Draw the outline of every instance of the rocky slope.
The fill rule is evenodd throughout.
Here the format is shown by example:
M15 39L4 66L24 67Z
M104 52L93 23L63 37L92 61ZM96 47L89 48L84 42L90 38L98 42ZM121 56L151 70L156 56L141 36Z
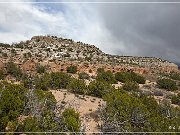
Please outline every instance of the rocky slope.
M36 65L39 63L43 65L47 65L48 69L52 71L65 71L67 66L74 65L78 66L78 70L88 72L91 70L91 73L94 74L98 68L105 68L105 70L110 70L114 72L121 71L128 71L130 70L142 74L148 74L162 72L178 72L178 66L175 64L165 60L159 59L161 58L147 57L120 56L107 54L106 54L98 48L93 45L85 44L81 42L75 42L71 39L67 39L59 38L55 36L34 36L29 40L15 44L11 45L12 46L1 44L0 47L0 68L4 67L6 62L11 59L21 67L24 71L31 72L35 71Z

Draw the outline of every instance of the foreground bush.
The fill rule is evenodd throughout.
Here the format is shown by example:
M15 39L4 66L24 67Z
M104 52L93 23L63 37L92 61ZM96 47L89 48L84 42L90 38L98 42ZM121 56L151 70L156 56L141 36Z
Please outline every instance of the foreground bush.
M107 95L103 96L103 98L106 102L106 106L103 110L101 114L101 117L103 121L102 130L102 132L122 132L126 131L131 132L171 132L169 131L177 132L179 128L173 129L168 128L172 125L176 127L180 124L180 116L179 118L180 109L171 107L170 105L161 103L159 105L153 97L141 96L136 96L128 93L122 90L114 90L107 94ZM114 123L118 123L119 124L114 124Z
M166 79L159 79L157 82L158 87L164 89L168 90L169 91L173 91L178 89L176 85L176 82L172 81L174 80Z
M55 113L56 103L57 103L54 96L51 92L40 90L42 89L32 89L34 90L24 88L22 85L18 85L10 84L4 81L1 81L0 84L0 131L3 132L71 132L78 132L80 128L81 124L80 122L79 113L75 112L74 109L65 109L63 113L60 109L58 116L56 111Z
M67 110L66 108L62 114L64 119L64 121L66 124L69 131L74 132L79 132L81 124L80 125L79 113L77 113L74 109L70 108L67 108Z
M7 127L8 122L12 121L16 121L16 120L21 113L23 112L25 101L25 94L27 91L23 86L19 85L8 84L7 82L1 82L0 85L0 91L1 95L0 100L0 131L5 131L6 125Z

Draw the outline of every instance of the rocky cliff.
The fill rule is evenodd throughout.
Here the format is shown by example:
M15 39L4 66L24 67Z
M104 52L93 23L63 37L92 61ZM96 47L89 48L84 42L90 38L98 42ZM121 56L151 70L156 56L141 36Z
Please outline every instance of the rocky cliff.
M45 65L50 69L48 70L57 71L66 71L66 67L72 65L76 65L79 71L91 72L92 74L96 72L97 68L105 68L105 70L111 70L112 72L125 71L132 71L143 74L162 72L178 72L178 66L173 63L159 58L149 57L141 57L125 56L121 56L106 54L98 48L93 45L85 44L81 42L76 42L70 39L65 39L54 36L34 36L29 40L15 44L10 46L8 45L0 44L0 68L3 68L5 64L11 59L21 67L25 71L31 72L35 71L36 65L40 63L40 64Z

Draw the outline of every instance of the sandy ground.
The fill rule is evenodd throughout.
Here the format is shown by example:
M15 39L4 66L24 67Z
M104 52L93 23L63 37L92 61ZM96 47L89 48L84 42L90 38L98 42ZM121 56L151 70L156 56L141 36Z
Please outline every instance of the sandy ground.
M97 132L99 131L98 127L98 123L100 126L100 120L98 118L98 113L96 111L103 105L105 105L105 103L102 99L94 97L89 96L77 95L76 95L72 93L66 91L68 90L51 90L52 93L55 97L58 103L57 102L57 106L63 103L62 102L62 101L65 102L66 107L71 107L73 108L80 113L80 117L83 124L86 132Z

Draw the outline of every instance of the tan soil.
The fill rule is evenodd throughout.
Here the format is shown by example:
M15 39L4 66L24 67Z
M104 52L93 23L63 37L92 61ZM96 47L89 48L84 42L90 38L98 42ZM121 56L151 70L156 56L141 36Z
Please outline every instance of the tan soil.
M69 92L66 91L68 90L51 90L51 91L58 103L56 104L63 104L60 102L65 101L66 103L66 107L71 107L73 108L80 113L80 117L82 122L85 126L86 127L85 131L88 132L97 132L99 131L98 126L98 122L100 125L100 121L101 120L97 119L97 115L98 115L96 111L97 111L100 106L105 105L105 102L100 98L93 97L89 96L84 96L84 97L81 95L76 96L76 95ZM94 118L93 116L94 113ZM65 94L66 92L66 96Z

